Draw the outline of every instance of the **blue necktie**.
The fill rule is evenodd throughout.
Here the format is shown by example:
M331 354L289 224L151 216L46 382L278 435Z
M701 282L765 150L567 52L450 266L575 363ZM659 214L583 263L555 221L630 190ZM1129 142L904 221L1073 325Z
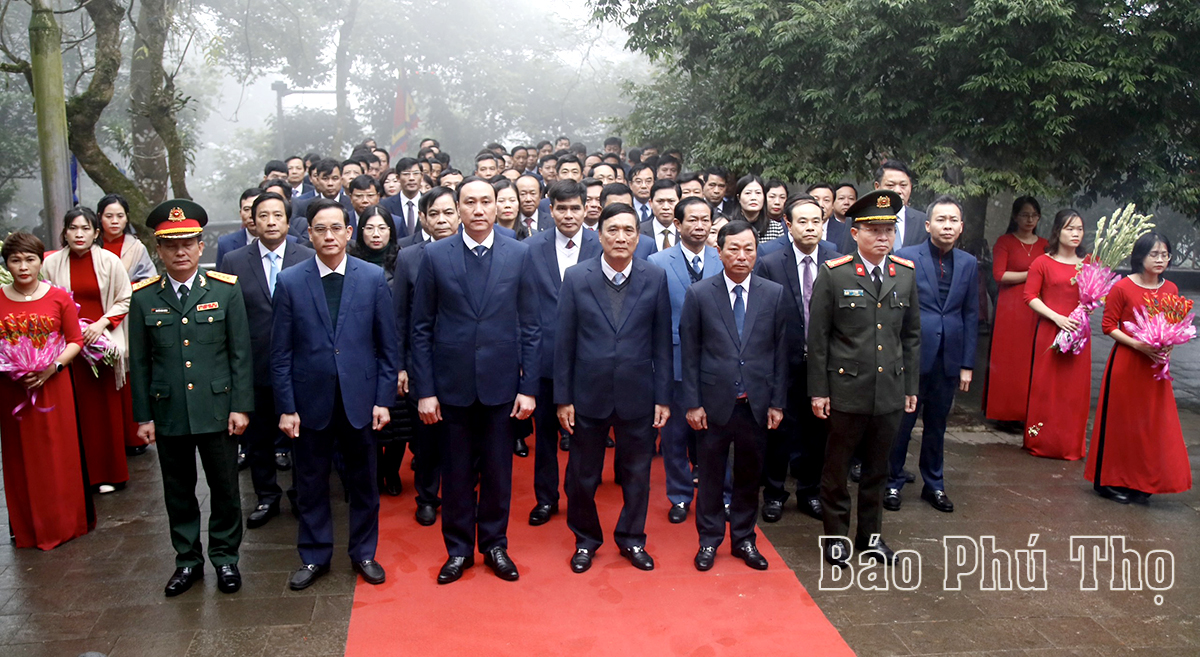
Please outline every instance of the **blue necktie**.
M734 291L736 296L733 306L733 311L735 322L739 337L741 339L744 327L745 317L746 312L745 303L743 295L744 290L743 285L735 285Z
M646 222L649 218L649 211L647 205L641 205L641 220Z
M481 258L487 251L487 247L482 245L473 248L474 253Z
M270 262L270 267L268 275L268 283L269 293L273 299L273 296L276 285L277 277L279 273L278 254L273 252L270 252L266 255Z
M625 276L622 272L618 272L613 276L612 281L613 283L618 286L622 285L625 280Z

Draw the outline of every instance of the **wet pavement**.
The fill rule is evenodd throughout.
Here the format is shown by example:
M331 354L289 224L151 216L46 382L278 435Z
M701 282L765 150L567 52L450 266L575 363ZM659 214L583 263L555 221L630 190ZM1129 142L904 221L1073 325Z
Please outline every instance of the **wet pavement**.
M1153 498L1148 505L1120 505L1097 497L1083 477L1083 464L1033 458L1020 450L1020 436L999 431L978 419L978 384L973 392L959 398L946 446L946 487L957 508L953 514L940 513L919 498L920 483L905 489L903 509L884 515L884 536L892 548L913 550L921 559L921 580L912 590L866 591L866 572L847 590L821 590L820 524L788 506L782 521L762 529L787 562L771 568L790 566L851 647L860 655L994 654L1017 655L1200 655L1200 491ZM174 566L154 449L130 460L131 483L124 491L96 497L97 530L49 552L0 545L0 653L6 657L36 656L72 657L91 650L115 657L231 656L324 657L343 654L356 580L345 553L336 549L332 572L306 592L288 591L287 578L299 564L295 548L296 522L286 512L261 529L247 530L241 560L243 591L231 596L218 593L211 566L204 583L178 598L166 599L161 592ZM962 578L961 590L948 590L946 577L970 569L947 564L943 546L946 536L995 537L995 549L1026 550L1032 534L1038 534L1034 550L1045 550L1045 590L981 591L979 570ZM1081 591L1081 563L1071 561L1071 536L1125 536L1125 547L1145 558L1152 549L1171 552L1174 580L1166 590L1153 591L1146 576L1139 591L1111 591L1109 562L1100 563L1097 591ZM1194 480L1200 468L1200 344L1175 351L1172 369ZM1097 334L1093 349L1094 398L1111 340ZM338 546L345 546L345 504L333 504ZM243 509L254 505L248 471L242 473ZM803 636L779 650L782 655L805 655ZM913 440L908 468L915 470L919 440ZM200 482L201 508L207 505L205 485ZM334 477L333 494L340 501L341 487Z

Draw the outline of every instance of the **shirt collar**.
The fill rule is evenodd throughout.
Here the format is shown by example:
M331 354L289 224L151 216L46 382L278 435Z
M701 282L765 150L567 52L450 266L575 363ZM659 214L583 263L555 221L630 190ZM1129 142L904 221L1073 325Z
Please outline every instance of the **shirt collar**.
M167 277L177 297L179 292L179 288L183 285L188 285L190 291L196 287L196 279L199 273L198 271L190 280L182 282L176 280L169 275Z
M281 263L284 256L287 240L285 239L273 250L268 249L260 240L258 243L260 258L266 258L268 253L276 253Z
M753 274L748 274L746 278L740 283L736 283L730 278L726 272L723 272L723 276L726 284L727 290L730 295L734 294L734 288L738 285L742 285L743 300L750 286L751 280Z
M322 278L330 274L336 273L344 276L346 271L346 266L348 258L347 254L343 254L342 258L339 264L335 269L331 269L322 262L320 258L314 257L317 264L319 275Z
M688 264L690 265L696 257L700 257L700 263L701 269L703 269L705 258L705 248L702 246L699 253L694 253L683 244L682 240L677 241L677 245Z
M867 276L872 277L874 270L879 269L881 270L881 278L882 276L882 265L875 265L871 264L868 260L864 258L860 249L857 253L859 259L862 263L866 269Z
M806 254L802 251L799 248L793 240L792 247L798 264L803 264L804 257L811 257L814 264L817 263L817 256L819 249L819 247L810 254Z
M467 247L467 248L473 251L478 246L483 246L490 250L493 247L495 232L493 228L484 239L482 242L477 242L463 229L462 236Z
M602 270L607 279L611 282L618 272L611 266L603 256L601 258ZM620 273L623 273L627 282L632 269L633 260L631 259L629 263Z
M578 248L580 246L579 242L580 234L578 233L573 237L566 237L557 227L554 229L556 237L556 244L559 248L566 249L568 241L575 240L574 248Z

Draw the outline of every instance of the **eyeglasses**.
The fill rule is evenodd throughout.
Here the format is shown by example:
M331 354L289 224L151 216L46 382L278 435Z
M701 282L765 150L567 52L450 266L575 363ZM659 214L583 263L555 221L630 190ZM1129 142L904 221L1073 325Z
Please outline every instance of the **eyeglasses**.
M1021 213L1016 216L1020 219L1032 219L1036 220L1040 219L1040 214L1034 213Z
M346 231L347 226L341 225L335 225L331 226L320 225L311 227L311 229L316 235L321 236L325 235L327 233L331 233L334 235L339 235Z
M388 232L389 228L385 225L383 226L368 226L363 229L363 232L368 233L381 233Z
M1154 260L1162 260L1169 261L1171 256L1170 252L1159 251L1148 253L1148 258Z

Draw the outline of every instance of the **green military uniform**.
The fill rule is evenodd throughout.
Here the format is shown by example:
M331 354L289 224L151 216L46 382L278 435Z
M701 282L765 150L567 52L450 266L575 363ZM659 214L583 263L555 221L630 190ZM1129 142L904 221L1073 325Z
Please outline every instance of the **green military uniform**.
M237 563L242 527L236 460L237 440L227 432L230 412L250 413L253 409L253 379L249 328L241 291L235 276L199 271L188 284L189 292L182 301L167 277L153 277L135 285L128 317L130 340L130 374L134 417L140 424L153 421L177 568L202 567L204 559L200 541L200 511L195 492L197 478L195 456L198 450L210 490L209 559L215 566Z
M863 461L860 485L856 547L862 549L881 528L883 493L888 473L888 456L903 414L906 395L917 395L919 384L920 318L913 262L889 254L878 267L881 282L878 291L869 269L856 249L854 254L827 261L820 269L812 291L808 340L808 387L810 396L830 398L830 431L821 483L825 535L847 537L850 521L850 498L847 482L851 459L859 449ZM846 213L858 222L893 223L901 199L890 191L869 193Z

